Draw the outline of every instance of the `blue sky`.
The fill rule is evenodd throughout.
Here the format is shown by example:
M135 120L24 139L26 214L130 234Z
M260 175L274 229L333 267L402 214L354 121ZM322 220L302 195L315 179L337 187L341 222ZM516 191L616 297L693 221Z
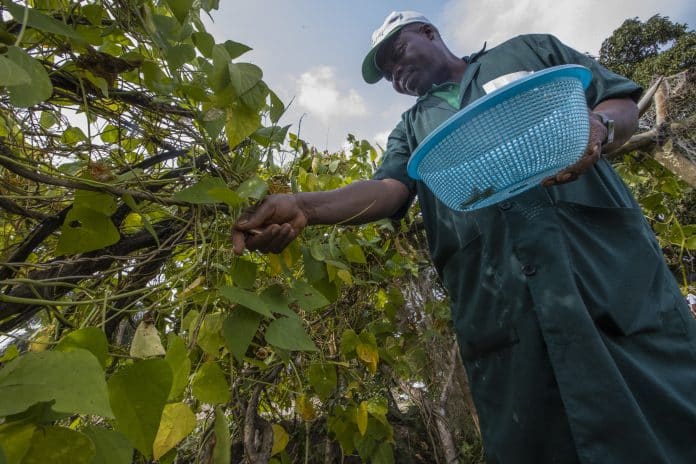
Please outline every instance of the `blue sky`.
M385 81L370 86L362 81L360 67L365 53L369 50L371 33L392 10L415 10L422 13L437 25L446 43L455 54L467 55L481 47L484 41L491 47L515 35L523 33L552 33L577 50L597 54L602 41L628 17L638 17L643 21L658 12L675 20L696 28L696 7L693 0L632 1L618 0L449 0L430 1L331 0L220 0L220 10L212 12L213 21L207 28L219 42L229 39L244 43L254 49L238 59L258 64L264 71L264 79L286 104L294 98L291 108L281 120L281 124L292 124L291 131L296 132L301 118L301 137L320 149L336 150L341 148L348 133L382 144L402 113L413 103L413 97L397 95Z

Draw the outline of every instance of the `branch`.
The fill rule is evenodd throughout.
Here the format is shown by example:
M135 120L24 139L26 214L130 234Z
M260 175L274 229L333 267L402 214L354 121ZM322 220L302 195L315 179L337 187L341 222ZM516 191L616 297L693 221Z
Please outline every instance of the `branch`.
M20 176L33 181L40 183L70 188L102 192L107 192L120 197L125 195L129 195L136 199L147 200L157 203L169 205L190 206L190 203L170 199L157 197L151 193L118 188L100 183L69 180L58 178L30 170L12 159L14 157L4 144L0 142L0 165Z
M3 196L0 196L0 208L5 210L11 213L34 219L40 220L44 220L49 216L42 213L29 210L22 207L14 202Z
M653 96L662 82L663 78L661 75L642 96L637 105L639 111L639 115L642 116L647 110L650 106Z
M78 282L95 273L109 268L118 256L125 256L136 251L157 246L154 238L148 231L142 231L136 234L124 238L115 244L105 248L84 254L78 259L69 262L54 260L51 267L30 272L27 278L35 280L59 279L63 281L73 281ZM10 331L32 318L45 305L14 302L0 305L0 331ZM44 300L56 300L69 292L72 288L63 286L43 286L38 289L31 285L26 284L17 286L5 295L11 299L20 298L34 298L39 297ZM160 222L153 226L158 234L167 233L172 234L171 229L181 223L177 218Z

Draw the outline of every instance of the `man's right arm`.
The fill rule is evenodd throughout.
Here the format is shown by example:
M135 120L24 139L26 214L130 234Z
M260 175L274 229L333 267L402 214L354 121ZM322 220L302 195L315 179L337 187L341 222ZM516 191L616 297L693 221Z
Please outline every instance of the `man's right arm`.
M340 189L318 192L304 192L293 195L272 195L263 200L261 204L242 213L235 224L232 236L234 252L240 255L245 248L265 252L280 253L307 225L324 224L362 224L393 216L410 200L409 190L402 182L392 179L357 181Z

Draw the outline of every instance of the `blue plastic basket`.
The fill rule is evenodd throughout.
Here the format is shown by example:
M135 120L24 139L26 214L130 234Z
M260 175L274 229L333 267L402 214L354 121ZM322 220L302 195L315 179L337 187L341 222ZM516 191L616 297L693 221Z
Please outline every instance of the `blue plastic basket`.
M454 210L467 211L491 205L518 194L536 185L545 177L553 174L577 161L586 147L589 136L588 110L584 90L589 85L592 75L590 69L577 65L563 65L536 72L504 86L479 99L450 118L424 139L413 153L408 164L408 173L412 178L423 181L438 199Z

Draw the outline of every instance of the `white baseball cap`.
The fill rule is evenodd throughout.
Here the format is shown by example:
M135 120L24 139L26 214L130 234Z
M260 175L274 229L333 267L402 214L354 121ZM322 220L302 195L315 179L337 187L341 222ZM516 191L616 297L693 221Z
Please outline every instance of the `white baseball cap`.
M362 74L365 81L370 84L378 82L383 76L382 72L378 67L375 61L375 57L378 50L384 41L399 31L403 26L413 23L421 23L432 24L427 18L420 13L413 11L392 11L386 18L382 26L373 32L372 37L372 47L364 59L362 65Z

